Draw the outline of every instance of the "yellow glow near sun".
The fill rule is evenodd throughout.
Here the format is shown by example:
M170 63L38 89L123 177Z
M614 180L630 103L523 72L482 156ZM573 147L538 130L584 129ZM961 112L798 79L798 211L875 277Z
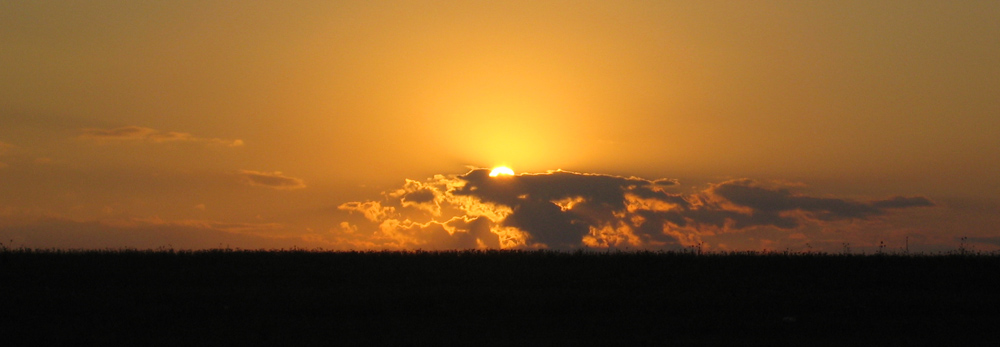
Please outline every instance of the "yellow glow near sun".
M508 175L512 176L514 175L514 171L510 168L505 166L498 166L500 167L496 167L490 172L489 176L491 177L495 177L503 175Z

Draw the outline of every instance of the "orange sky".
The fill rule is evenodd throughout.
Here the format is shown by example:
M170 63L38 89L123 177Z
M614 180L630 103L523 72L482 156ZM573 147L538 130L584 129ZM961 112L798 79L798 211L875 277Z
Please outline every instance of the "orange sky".
M41 248L174 247L312 248L341 249L505 247L550 248L611 247L674 249L699 243L710 249L842 250L844 243L871 252L879 243L925 251L956 250L962 237L978 250L994 250L1000 245L1000 64L1000 4L992 2L906 1L776 2L686 1L612 2L316 1L4 2L0 8L0 174L0 239L7 245ZM508 165L521 175L507 178L522 190L468 191L471 186L494 187L471 169Z

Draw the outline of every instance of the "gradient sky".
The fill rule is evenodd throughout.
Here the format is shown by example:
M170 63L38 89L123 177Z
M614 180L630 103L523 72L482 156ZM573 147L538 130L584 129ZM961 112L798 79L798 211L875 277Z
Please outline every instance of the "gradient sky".
M995 251L1000 237L1000 1L495 1L41 1L0 2L0 231L0 242L18 248L207 248L442 249L475 247L676 249L698 245L708 249L822 251L900 249L932 252L966 247ZM482 168L509 165L519 176L488 178Z

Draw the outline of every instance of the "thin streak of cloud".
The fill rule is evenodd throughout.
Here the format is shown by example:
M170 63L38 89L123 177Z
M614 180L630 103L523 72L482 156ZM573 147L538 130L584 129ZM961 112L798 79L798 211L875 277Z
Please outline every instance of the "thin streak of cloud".
M79 138L82 139L102 142L117 141L131 141L157 143L176 142L196 142L221 145L231 147L238 147L245 144L241 139L229 140L214 138L197 137L189 133L168 131L162 131L150 128L137 126L126 126L112 129L87 128L82 129Z
M908 197L896 196L889 199L874 201L871 203L874 207L886 209L897 208L919 207L924 206L934 206L933 202L923 197Z
M244 183L253 186L265 187L274 189L285 190L301 189L307 187L302 179L286 176L281 172L277 171L273 172L264 172L249 170L240 170L239 175Z
M1000 246L1000 237L967 237L966 239L961 241L966 241L972 243L978 243L996 246Z

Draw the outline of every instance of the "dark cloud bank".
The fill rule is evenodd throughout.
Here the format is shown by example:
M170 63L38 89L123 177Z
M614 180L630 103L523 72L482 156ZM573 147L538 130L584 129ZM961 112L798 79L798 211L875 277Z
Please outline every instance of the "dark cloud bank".
M861 201L798 194L786 187L765 184L747 179L733 180L711 185L698 193L684 194L675 192L678 182L667 179L650 180L641 178L559 171L511 176L489 177L489 169L475 169L463 175L445 177L440 175L424 182L408 180L402 189L384 193L382 201L352 202L339 206L358 218L341 225L347 230L375 229L373 240L400 247L432 249L436 248L511 247L568 249L587 247L677 248L700 243L700 236L763 227L791 230L809 224L820 224L844 220L870 220L887 214L894 209L934 206L926 197L891 197L883 200Z

